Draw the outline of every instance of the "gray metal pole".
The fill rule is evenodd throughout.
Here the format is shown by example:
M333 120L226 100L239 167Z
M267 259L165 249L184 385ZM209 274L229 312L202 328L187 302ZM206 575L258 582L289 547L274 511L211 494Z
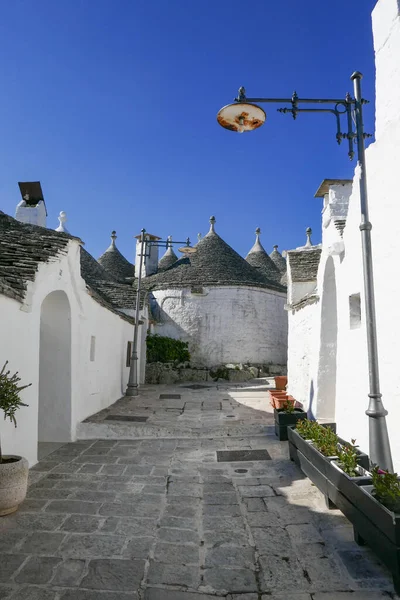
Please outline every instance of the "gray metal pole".
M358 163L361 171L359 184L360 194L361 222L360 227L362 243L366 325L368 356L369 380L369 406L366 412L369 418L369 450L371 461L386 470L393 472L393 466L386 421L387 412L382 404L382 395L380 390L375 306L373 268L371 238L371 232L372 226L369 220L365 152L362 108L363 102L361 91L361 83L362 75L359 71L350 76L354 84L355 108L356 127L358 154Z
M139 269L137 280L137 285L136 302L135 313L134 334L130 367L129 378L126 391L126 396L132 397L138 395L138 389L139 385L138 380L138 355L137 351L139 322L140 316L140 298L141 288L142 270L145 247L145 229L141 230L140 246Z

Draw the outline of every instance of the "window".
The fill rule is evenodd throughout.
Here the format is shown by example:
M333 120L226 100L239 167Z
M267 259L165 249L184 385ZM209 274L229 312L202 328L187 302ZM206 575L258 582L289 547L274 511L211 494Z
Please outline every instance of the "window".
M126 367L130 367L131 361L132 351L132 347L133 343L130 341L128 341L127 344L126 364Z
M91 362L95 361L95 344L96 340L95 336L91 336L90 345L90 360Z
M349 303L350 325L350 329L356 329L361 327L361 302L360 293L349 296Z

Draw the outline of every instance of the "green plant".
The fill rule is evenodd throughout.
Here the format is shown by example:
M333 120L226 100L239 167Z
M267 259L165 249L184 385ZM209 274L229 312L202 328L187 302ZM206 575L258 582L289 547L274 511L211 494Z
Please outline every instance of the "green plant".
M6 371L8 361L6 361L0 373L0 408L4 413L4 420L8 419L13 423L16 428L17 425L15 415L16 411L22 406L28 406L22 402L19 396L20 392L32 384L29 384L20 386L19 383L22 380L18 376L18 372L10 376L10 370ZM1 442L0 444L0 463L4 462L3 461L1 449Z
M374 489L373 494L379 502L380 502L390 510L400 511L400 483L397 473L390 473L380 469L376 464L372 470L372 482Z
M343 446L338 446L338 453L339 462L338 460L339 465L344 472L351 477L357 477L357 466L358 468L357 460L358 456L354 438L349 445L348 443Z
M336 434L332 429L319 425L315 430L315 436L313 440L315 445L320 452L325 456L333 456L337 455L338 438Z
M284 412L288 414L293 414L295 409L295 404L293 400L291 401L287 401L284 406L283 409Z
M190 361L190 354L188 348L188 342L185 342L164 336L149 334L146 339L147 353L147 362L152 363L157 362L161 362L163 363L176 361L181 362L185 362Z
M308 419L303 419L305 420L298 421L296 425L296 429L300 436L305 439L312 440L313 440L314 436L314 432L315 428L319 425L314 421L312 421Z
M296 429L303 438L311 440L319 451L326 456L335 456L337 452L338 437L333 430L327 427L324 427L316 422L307 419L297 422Z

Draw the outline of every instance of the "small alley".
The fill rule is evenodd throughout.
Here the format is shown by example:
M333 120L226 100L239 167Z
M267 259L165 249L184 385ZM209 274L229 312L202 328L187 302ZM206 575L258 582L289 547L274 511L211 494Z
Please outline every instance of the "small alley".
M321 494L288 458L287 442L278 442L274 434L272 410L267 399L268 380L236 385L210 383L174 386L142 386L139 398L123 399L80 425L78 442L41 448L42 460L31 470L28 497L17 513L0 519L0 600L212 600L219 596L231 600L372 600L396 598L390 575L368 548L354 544L352 527L339 510L327 510Z

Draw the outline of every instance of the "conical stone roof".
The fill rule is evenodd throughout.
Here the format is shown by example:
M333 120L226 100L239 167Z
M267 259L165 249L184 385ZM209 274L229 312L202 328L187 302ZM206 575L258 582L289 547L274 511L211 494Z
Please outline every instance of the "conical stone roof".
M272 260L280 272L282 273L286 272L287 267L285 257L284 259L282 255L278 250L278 246L276 245L275 244L274 249L270 255L269 255Z
M280 283L282 274L277 267L272 259L268 255L261 243L259 237L261 233L260 228L256 228L256 241L246 257L246 261L253 267L258 270L268 278L276 282Z
M117 280L125 283L127 279L134 278L134 274L135 270L134 265L129 262L121 253L117 248L115 242L117 236L114 230L111 235L111 244L98 260L99 264L105 269Z
M163 256L159 261L158 266L158 270L159 272L164 271L174 264L178 259L178 258L174 251L172 247L172 245L169 245L164 255ZM172 238L168 238L169 241Z
M201 286L246 286L272 289L282 291L286 290L278 281L269 278L259 269L254 268L236 252L216 233L214 228L215 218L210 219L211 227L209 233L198 242L195 247L196 251L177 261L165 271L149 277L144 278L143 283L148 289L162 289ZM271 261L275 274L277 270Z

